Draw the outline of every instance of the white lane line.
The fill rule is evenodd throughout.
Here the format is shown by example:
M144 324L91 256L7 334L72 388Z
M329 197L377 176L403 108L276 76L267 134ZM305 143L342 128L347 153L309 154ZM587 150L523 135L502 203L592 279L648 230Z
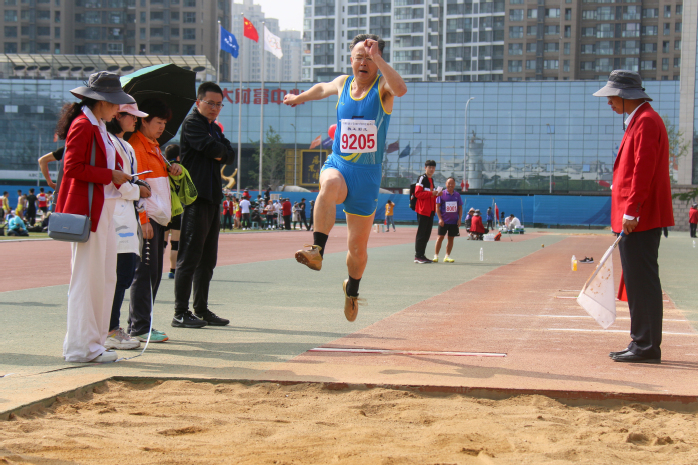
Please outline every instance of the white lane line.
M582 319L592 319L592 317L585 315L549 315L545 314L539 315L512 314L511 314L506 314L501 316L517 317L540 318L559 318ZM670 319L664 318L663 321L666 322L685 322L690 323L694 320L680 319ZM630 320L630 317L617 317L616 320Z
M575 296L555 296L555 298L560 299L577 299L577 297ZM668 303L670 301L668 300L663 300L662 302ZM616 301L619 301L617 298Z
M628 333L628 330L614 330L592 329L583 329L561 328L547 328L548 331L556 331L579 332L591 332L614 333ZM698 336L698 333L688 333L666 332L662 332L662 334L667 335L672 335L691 336L695 337Z
M491 353L469 352L437 351L403 350L381 349L347 348L318 347L318 348L310 349L309 352L335 352L346 353L369 354L400 355L427 355L450 356L466 356L489 357L506 357L506 353Z

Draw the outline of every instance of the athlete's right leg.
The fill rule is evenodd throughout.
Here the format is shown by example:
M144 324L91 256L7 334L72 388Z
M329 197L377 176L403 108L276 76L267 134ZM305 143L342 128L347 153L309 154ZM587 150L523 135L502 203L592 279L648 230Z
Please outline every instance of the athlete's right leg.
M327 168L322 171L320 177L320 190L315 205L313 223L314 223L313 244L311 250L299 250L295 255L296 260L314 270L319 271L322 266L322 262L329 233L335 224L336 212L336 205L343 203L347 196L347 186L343 176L338 170L331 168Z
M443 240L444 240L444 236L439 235L437 238L435 246L435 254L437 257L440 252Z

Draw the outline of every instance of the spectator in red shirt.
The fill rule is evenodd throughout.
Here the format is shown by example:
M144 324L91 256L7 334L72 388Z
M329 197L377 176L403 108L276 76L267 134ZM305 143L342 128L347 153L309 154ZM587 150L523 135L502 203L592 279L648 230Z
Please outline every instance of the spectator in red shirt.
M233 229L232 220L232 205L233 203L231 199L231 194L227 194L226 199L222 204L223 210L223 219L222 228L224 232L227 225L231 230Z
M478 209L473 214L470 232L471 238L474 240L483 240L483 235L487 233L488 229L485 228L483 224L480 210Z
M287 197L282 204L282 214L284 221L284 226L286 230L290 230L291 228L292 205Z
M437 190L432 178L436 168L436 162L433 160L426 160L425 165L425 174L421 175L416 184L415 191L415 196L417 199L415 210L417 214L418 226L415 243L415 255L414 262L420 264L433 263L425 255L426 247L430 237L433 227L433 220L435 213L436 197L440 194L440 190Z
M250 200L251 198L251 196L248 189L244 189L244 191L242 195L243 199Z
M43 212L43 215L46 215L48 212L48 198L44 190L44 188L40 188L40 191L38 196L37 197L37 201L38 209Z
M690 209L689 212L690 235L691 238L696 238L696 231L698 224L698 204L693 204Z

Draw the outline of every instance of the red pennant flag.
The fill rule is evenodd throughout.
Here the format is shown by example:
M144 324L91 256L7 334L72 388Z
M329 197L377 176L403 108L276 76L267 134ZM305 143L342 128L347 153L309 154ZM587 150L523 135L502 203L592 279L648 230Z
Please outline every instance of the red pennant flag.
M313 140L309 148L312 149L319 146L322 142L322 136L318 136L317 138Z
M258 33L256 29L250 21L245 18L244 19L244 37L246 37L256 42L257 42L259 38Z
M389 145L388 146L386 152L386 153L390 153L394 152L399 151L399 140Z
M625 288L624 277L622 273L621 272L621 276L619 288L618 292L617 297L618 300L628 302L626 287Z

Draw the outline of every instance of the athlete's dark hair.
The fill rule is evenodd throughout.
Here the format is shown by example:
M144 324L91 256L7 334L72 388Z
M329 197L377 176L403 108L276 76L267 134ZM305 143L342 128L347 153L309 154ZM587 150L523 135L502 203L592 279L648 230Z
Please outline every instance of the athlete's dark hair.
M202 100L207 92L212 92L220 94L222 97L223 92L219 85L213 82L208 81L203 83L198 87L197 94L197 99Z
M168 161L177 161L180 155L180 146L177 144L171 144L166 147L165 152L165 157L166 157Z
M353 50L354 46L360 42L364 42L366 39L370 39L374 40L378 42L379 51L383 54L383 52L385 45L385 41L377 35L373 34L360 34L355 36L350 45L349 50Z
M426 159L424 167L432 166L436 167L436 162L433 160L427 160Z
M453 177L448 177L446 181L447 183L449 179L450 181L451 179L454 180L455 183L455 178Z
M35 190L33 189L35 188L30 188L29 191L30 194L33 194Z
M142 118L138 118L136 125L136 130L139 130L142 125L142 121L145 121L149 123L156 117L163 119L169 122L172 117L172 112L165 102L157 98L150 98L139 104L139 109L149 115L149 116Z

